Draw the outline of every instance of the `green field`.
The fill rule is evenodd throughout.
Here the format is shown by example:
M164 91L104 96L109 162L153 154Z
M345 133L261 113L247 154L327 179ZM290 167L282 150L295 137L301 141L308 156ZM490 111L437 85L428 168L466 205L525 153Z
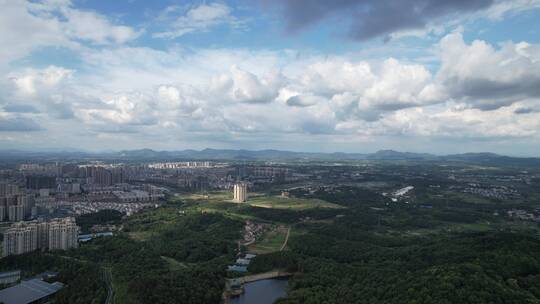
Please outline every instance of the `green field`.
M150 240L153 234L152 232L148 231L137 231L133 232L129 232L128 235L131 239L138 241L145 241Z
M262 254L274 252L279 251L285 240L287 233L287 228L283 226L280 226L265 233L260 240L253 244L248 247L248 252L258 254Z
M215 191L205 194L195 193L191 193L179 194L175 196L171 199L171 202L182 201L202 201L217 202L230 201L233 199L233 195L231 191Z
M247 199L249 200L245 203L255 207L277 209L283 209L302 210L316 208L331 208L335 209L340 208L344 208L342 206L317 199L288 198L277 196L260 196Z
M165 261L169 267L170 270L173 271L180 271L185 269L189 267L186 263L180 262L172 258L164 256L161 256L161 259Z
M230 191L209 192L207 195L197 194L182 194L175 197L170 202L183 202L189 204L198 203L207 206L211 209L222 209L215 203L224 204L229 204L248 205L256 207L278 209L287 209L302 210L314 208L343 208L342 206L318 199L289 198L278 196L272 196L261 193L249 193L249 197L247 201L243 203L237 203L232 201L233 197Z
M345 207L319 199L305 198L286 198L279 196L272 196L261 193L251 193L248 201L241 203L233 202L231 191L220 191L218 192L212 192L206 195L196 194L183 194L175 196L169 203L169 208L176 208L175 211L166 211L167 215L162 215L161 222L167 222L170 218L171 214L178 213L179 210L183 210L187 213L218 213L223 215L228 218L241 221L252 220L266 222L269 220L258 216L260 215L255 209L271 211L267 209L273 209L277 212L296 212L307 211L315 209L337 209ZM276 223L281 223L280 219L271 219Z

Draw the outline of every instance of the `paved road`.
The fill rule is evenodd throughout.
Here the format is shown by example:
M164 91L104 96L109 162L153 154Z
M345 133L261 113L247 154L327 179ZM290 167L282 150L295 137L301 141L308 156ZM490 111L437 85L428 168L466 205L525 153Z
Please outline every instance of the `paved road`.
M283 251L287 244L289 238L291 227L289 227L287 231L287 234L283 244L280 249L280 251Z
M113 290L111 280L112 274L110 268L102 267L101 266L102 272L102 277L104 282L105 282L107 290L107 296L105 304L112 304L114 303L113 298ZM58 257L69 260L73 260L82 263L90 263L89 261L83 260L77 258L66 256L59 255ZM49 254L47 255L54 256L50 254Z
M105 304L112 304L113 302L113 291L111 283L111 275L112 277L111 270L108 268L103 267L103 279L106 285L107 291L107 296Z

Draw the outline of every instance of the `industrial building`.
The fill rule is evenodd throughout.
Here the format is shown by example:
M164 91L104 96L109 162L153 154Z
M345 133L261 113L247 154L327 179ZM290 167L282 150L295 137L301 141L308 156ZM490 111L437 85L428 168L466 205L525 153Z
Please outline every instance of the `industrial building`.
M19 284L12 287L0 290L0 303L7 304L23 304L46 303L57 292L65 286L61 282L48 283L39 279L32 279L30 280L24 281Z

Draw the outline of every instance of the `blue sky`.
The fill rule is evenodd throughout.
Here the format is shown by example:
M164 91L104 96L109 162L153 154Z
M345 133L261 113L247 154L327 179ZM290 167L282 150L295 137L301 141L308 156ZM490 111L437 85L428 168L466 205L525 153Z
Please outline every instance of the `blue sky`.
M147 148L170 150L211 148L278 149L304 151L325 151L370 152L382 149L439 153L490 151L506 154L540 156L540 0L408 1L341 0L337 1L309 0L208 1L0 0L0 147L8 149L76 149L93 151Z

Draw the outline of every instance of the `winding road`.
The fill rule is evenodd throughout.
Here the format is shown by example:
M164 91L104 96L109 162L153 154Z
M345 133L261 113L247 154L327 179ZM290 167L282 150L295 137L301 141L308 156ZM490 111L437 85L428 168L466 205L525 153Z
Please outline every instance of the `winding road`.
M111 275L111 270L108 268L103 267L102 269L103 271L103 279L106 285L107 291L107 297L105 303L106 304L112 304L113 302L113 290L111 282L111 278L112 274Z
M287 232L286 237L283 244L282 245L280 249L280 251L283 251L287 244L289 238L291 227L288 227L288 228Z
M103 266L101 267L102 273L102 278L105 283L107 290L107 297L105 303L106 304L112 304L114 303L113 298L113 290L111 280L112 274L110 268L108 268ZM83 260L77 258L66 256L60 255L56 255L56 257L59 257L67 260L71 260L76 261L82 263L89 263L89 261ZM45 254L47 255L54 256L50 254L49 254Z

